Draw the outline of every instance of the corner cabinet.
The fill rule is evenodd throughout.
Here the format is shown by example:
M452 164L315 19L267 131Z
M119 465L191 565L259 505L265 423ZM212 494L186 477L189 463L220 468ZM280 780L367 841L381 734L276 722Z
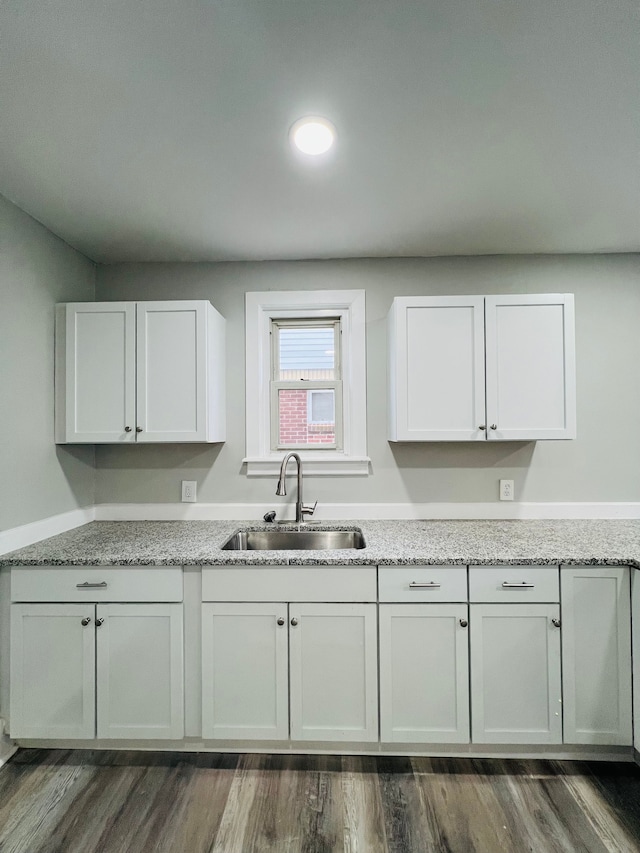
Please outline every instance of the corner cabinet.
M56 443L220 442L225 440L225 320L208 301L164 301L156 302L69 303L56 306Z
M538 294L466 297L399 297L394 300L389 316L389 441L457 441L571 439L576 437L574 300L572 294Z

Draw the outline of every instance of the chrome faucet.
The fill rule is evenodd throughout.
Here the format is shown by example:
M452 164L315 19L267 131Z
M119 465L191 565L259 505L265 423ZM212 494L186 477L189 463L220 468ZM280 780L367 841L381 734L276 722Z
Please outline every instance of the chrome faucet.
M302 465L301 460L298 454L294 452L290 452L285 457L281 465L280 473L275 495L282 496L287 495L286 488L286 470L289 459L294 458L297 464L297 492L296 513L295 519L296 523L300 523L304 521L304 514L312 515L317 505L317 500L312 507L304 505L302 495Z

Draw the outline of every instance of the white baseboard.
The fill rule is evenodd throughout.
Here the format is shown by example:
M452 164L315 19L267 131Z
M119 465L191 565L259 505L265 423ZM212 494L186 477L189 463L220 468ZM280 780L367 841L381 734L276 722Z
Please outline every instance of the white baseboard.
M501 520L507 519L640 519L640 503L622 502L610 503L528 502L490 503L370 503L366 504L344 503L319 503L312 520L403 519ZM95 505L95 520L247 520L260 521L266 511L276 509L279 520L292 519L294 507L274 501L268 504L256 503L219 503L110 504Z
M66 512L0 532L0 554L4 554L83 525L95 519L95 507L91 506Z

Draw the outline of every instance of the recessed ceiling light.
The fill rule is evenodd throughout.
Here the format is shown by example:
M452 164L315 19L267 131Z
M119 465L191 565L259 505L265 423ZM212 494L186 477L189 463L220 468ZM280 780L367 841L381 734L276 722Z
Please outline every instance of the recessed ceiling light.
M292 126L289 134L292 145L304 154L315 156L326 153L335 142L336 132L334 125L325 118L314 116L306 116L296 121Z

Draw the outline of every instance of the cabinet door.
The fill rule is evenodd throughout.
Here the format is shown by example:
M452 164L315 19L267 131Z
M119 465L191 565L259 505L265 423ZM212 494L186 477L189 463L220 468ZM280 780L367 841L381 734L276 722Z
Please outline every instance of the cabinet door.
M137 302L137 414L137 442L182 442L206 440L207 342L206 335L206 303L199 301Z
M56 436L58 441L79 443L116 442L135 442L135 304L123 302L107 303L70 303L58 307L56 341Z
M11 606L11 669L10 732L12 738L43 738L86 739L95 737L95 647L94 606L79 604L16 604Z
M629 569L625 567L607 568L591 566L587 567L561 567L561 582L563 653L564 729L566 743L629 745L632 741L632 709Z
M484 297L402 297L395 299L389 316L390 404L389 439L395 441L418 441L485 440L485 431L479 428L485 424L484 351Z
M235 739L284 740L288 738L288 664L287 605L280 603L204 603L202 607L202 683L203 697L202 720L203 738Z
M377 659L376 604L290 604L290 676L291 738L295 740L371 742L378 739L377 698Z
M632 651L633 671L632 675L633 691L633 719L634 733L633 742L635 749L640 751L640 571L631 571L632 595Z
M560 630L551 620L559 621L559 606L554 604L520 605L499 604L495 605L470 605L472 742L476 743L551 744L562 743L560 640Z
M462 604L436 604L414 605L381 605L379 609L380 661L380 713L381 741L386 742L425 743L469 743L469 707L468 608Z
M183 620L181 604L117 604L111 605L98 605L96 626L97 648L97 732L99 738L123 739L128 738L173 739L182 738L184 733L183 662Z
M492 440L571 439L576 434L574 312L573 294L546 295L486 296L486 375L487 437Z

